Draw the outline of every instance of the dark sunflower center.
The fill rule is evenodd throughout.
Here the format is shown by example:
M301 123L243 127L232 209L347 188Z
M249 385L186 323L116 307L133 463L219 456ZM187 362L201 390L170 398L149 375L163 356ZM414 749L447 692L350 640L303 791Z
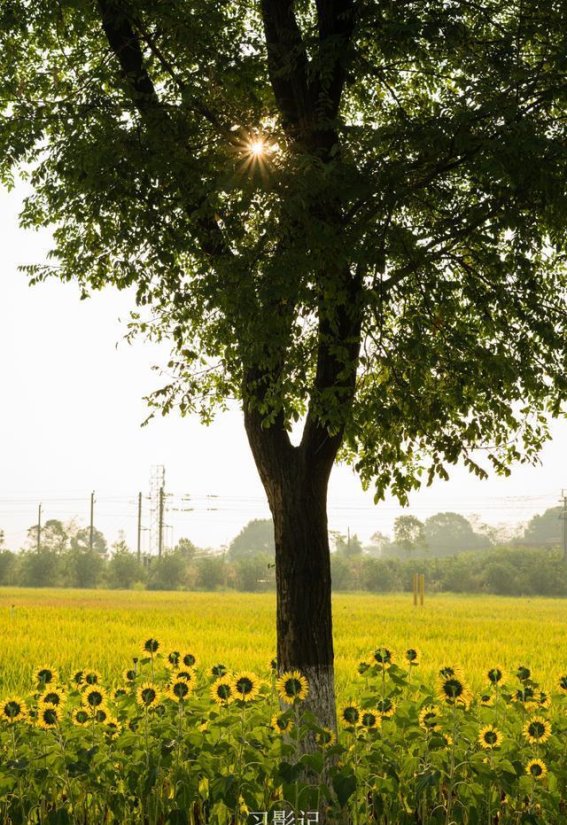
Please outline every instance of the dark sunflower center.
M55 709L51 708L46 708L43 713L43 718L44 722L48 725L55 725L57 722L57 713Z
M364 713L362 716L362 724L367 727L373 727L376 723L376 716L371 713Z
M38 681L44 684L50 683L53 679L53 672L48 669L41 669L38 674Z
M180 653L176 651L172 652L168 655L168 660L172 665L176 665L179 663L180 657Z
M440 670L440 676L445 679L447 679L454 676L455 674L455 670L451 667L445 667Z
M435 726L436 722L436 717L435 713L431 712L426 714L423 718L423 722L426 726L433 727Z
M218 697L224 700L228 699L231 694L231 689L230 685L226 684L222 684L217 686L217 693Z
M414 661L417 657L417 651L414 649L408 649L406 652L406 658L410 661Z
M98 680L98 678L97 674L93 673L87 673L85 677L85 682L88 684L92 685L97 684Z
M491 730L485 732L484 737L484 741L488 744L492 745L496 743L498 739L498 738L497 734L493 731L489 731Z
M136 671L134 670L128 670L125 675L126 675L126 679L129 681L134 681L136 678Z
M488 672L488 676L489 680L493 683L495 683L499 682L502 678L502 671L496 668L494 668Z
M14 701L8 701L4 706L4 715L11 719L17 718L21 713L21 706L18 702Z
M61 700L61 696L56 692L49 692L44 695L44 701L48 703L56 705L60 704Z
M567 691L567 675L560 677L559 684L561 688L561 689Z
M212 667L212 671L213 675L218 677L223 676L226 672L226 668L223 664L219 664Z
M241 694L245 695L249 693L253 690L253 684L251 680L247 677L243 677L238 680L236 684L237 689Z
M142 690L141 695L142 701L147 705L151 704L155 700L156 696L156 691L152 688L146 688Z
M346 721L352 724L354 724L358 721L359 717L359 713L357 709L352 707L346 707L343 712L343 716Z
M96 711L95 717L97 722L103 722L105 721L107 717L107 712L102 709L100 709Z
M524 681L530 678L531 672L529 668L522 666L520 666L517 671L517 676L519 680Z
M296 696L301 693L302 688L301 683L297 678L291 678L286 681L285 686L285 691L288 696Z
M88 721L89 717L87 712L83 710L78 710L76 714L76 720L80 723L84 723Z
M188 684L182 681L175 683L173 689L173 693L179 698L183 698L188 695L189 689Z
M463 693L463 686L461 682L457 679L453 678L448 678L444 683L443 689L445 694L451 698L455 698L459 696Z
M103 703L103 698L102 694L98 691L90 691L87 697L87 703L92 707L96 707Z
M528 729L530 734L534 738L540 738L544 735L545 731L545 727L543 723L537 721L531 723Z
M538 763L531 765L530 770L531 774L535 776L540 776L542 773L542 768Z
M158 650L159 646L159 642L155 639L148 639L144 644L144 648L146 652L154 653Z
M196 662L196 657L191 654L186 654L183 658L183 662L186 667L192 667L194 666Z
M387 699L383 699L378 701L377 705L378 709L382 713L386 713L392 710L392 703Z
M379 663L386 663L390 661L391 657L391 653L388 649L380 648L375 651L374 656L375 660Z

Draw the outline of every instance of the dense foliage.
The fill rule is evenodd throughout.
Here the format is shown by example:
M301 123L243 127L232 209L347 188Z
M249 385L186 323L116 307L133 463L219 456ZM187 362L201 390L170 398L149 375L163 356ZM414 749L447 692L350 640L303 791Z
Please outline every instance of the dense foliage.
M227 589L248 592L261 592L274 589L273 556L258 554L231 561L219 555L206 554L189 561L176 550L169 551L161 558L140 565L134 553L122 550L106 560L85 553L77 569L75 557L45 552L38 556L34 553L14 554L7 551L0 552L0 585L39 587L93 587L127 589L215 591ZM364 554L353 555L336 553L331 556L333 591L365 591L378 593L411 591L413 574L424 573L428 592L485 593L520 596L534 595L567 597L567 568L562 562L562 553L557 550L511 547L440 558L378 558ZM93 573L86 584L86 571Z

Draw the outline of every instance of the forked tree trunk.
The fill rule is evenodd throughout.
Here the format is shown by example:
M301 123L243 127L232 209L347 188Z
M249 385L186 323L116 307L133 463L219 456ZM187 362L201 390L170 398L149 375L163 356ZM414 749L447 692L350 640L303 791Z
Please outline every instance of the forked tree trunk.
M277 655L279 672L298 670L308 678L310 689L306 707L314 713L322 725L336 730L333 653L330 560L326 510L328 481L333 462L329 455L324 462L309 460L305 451L290 444L286 432L278 428L263 429L254 415L247 414L245 418L247 433L259 473L266 491L275 527L277 611Z

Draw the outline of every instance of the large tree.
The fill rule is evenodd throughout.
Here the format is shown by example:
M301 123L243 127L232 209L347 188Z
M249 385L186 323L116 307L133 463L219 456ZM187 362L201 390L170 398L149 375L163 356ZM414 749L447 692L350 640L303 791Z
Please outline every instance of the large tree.
M19 170L34 188L22 212L23 226L53 226L56 252L50 265L29 269L33 281L52 275L80 283L85 296L107 284L135 288L137 306L130 330L172 340L171 382L153 397L164 412L200 413L206 422L228 396L240 399L250 444L276 526L278 666L300 668L310 677L313 702L324 723L334 722L333 663L326 501L328 479L337 456L351 461L379 501L389 489L401 500L461 458L472 472L484 475L473 450L488 446L485 464L505 473L513 460L532 460L546 437L545 412L559 414L567 394L565 370L566 70L567 10L555 0L396 0L263 0L259 3L209 0L4 0L0 8L1 99L0 164L6 185Z

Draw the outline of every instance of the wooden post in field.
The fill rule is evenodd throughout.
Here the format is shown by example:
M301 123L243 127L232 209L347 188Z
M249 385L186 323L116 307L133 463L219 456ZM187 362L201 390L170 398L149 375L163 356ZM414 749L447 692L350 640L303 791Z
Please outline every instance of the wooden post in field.
M424 604L425 576L424 574L419 574L419 587L420 605L423 606Z
M412 578L413 594L413 602L414 606L417 606L418 602L418 574L414 573Z

